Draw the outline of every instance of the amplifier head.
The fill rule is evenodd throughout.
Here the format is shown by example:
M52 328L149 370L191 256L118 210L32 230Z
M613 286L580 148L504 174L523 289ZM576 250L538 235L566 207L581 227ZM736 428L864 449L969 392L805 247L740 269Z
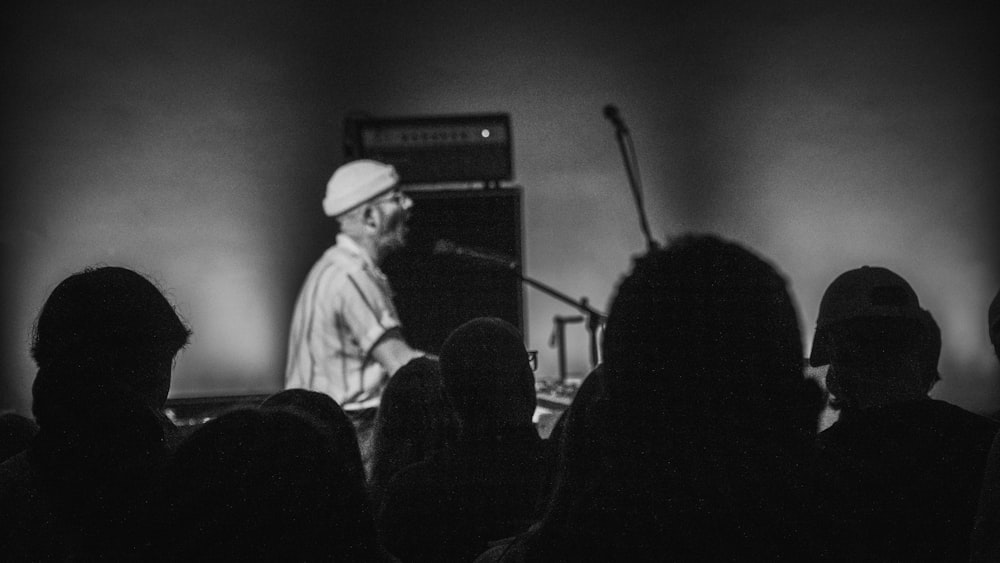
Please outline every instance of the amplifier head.
M345 122L345 155L348 159L369 158L395 166L403 184L416 184L458 182L495 182L513 179L510 114L496 113L418 117L349 117Z

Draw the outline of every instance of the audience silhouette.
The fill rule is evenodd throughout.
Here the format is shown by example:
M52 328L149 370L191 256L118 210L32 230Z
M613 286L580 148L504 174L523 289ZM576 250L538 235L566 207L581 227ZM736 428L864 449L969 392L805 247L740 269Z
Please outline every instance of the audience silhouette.
M276 407L255 409L247 408L230 411L204 424L179 446L172 461L166 488L165 537L156 545L155 554L166 561L212 560L253 561L380 561L372 517L367 508L364 485L353 459L357 457L356 441L340 452L320 423L292 408Z
M1000 426L997 422L927 396L938 377L937 366L941 347L940 331L929 312L921 309L916 293L904 279L886 268L866 266L845 272L832 282L822 298L810 362L815 366L829 363L827 379L828 388L843 411L838 421L818 436L817 470L838 543L852 545L874 559L896 561L928 560L941 561L969 561L969 539L989 447Z
M570 438L570 446L576 448L573 452L564 452L567 445L567 426L576 427L582 424L580 420L593 410L592 406L599 396L603 386L604 368L603 364L597 364L584 378L573 397L571 404L557 419L545 443L549 451L549 455L556 465L553 470L547 473L547 481L542 494L537 500L539 515L544 515L548 509L549 503L571 498L575 486L571 483L557 482L558 479L565 479L569 477L565 467L570 463L576 465L587 463L586 455L590 450L590 445L578 435ZM586 436L588 432L581 430L572 431ZM559 499L553 500L553 495L558 495Z
M494 317L474 318L455 329L440 348L440 357L411 359L388 380L375 418L372 465L367 476L354 424L332 396L302 388L277 392L255 407L236 407L182 433L163 415L174 361L191 334L163 293L146 277L122 267L92 267L62 280L44 302L34 328L30 352L38 367L32 390L34 419L11 413L0 415L0 557L5 561L143 560L436 561L514 562L589 560L1000 561L1000 423L927 396L940 379L941 329L908 282L887 268L866 266L840 274L822 296L809 364L828 367L826 383L840 418L817 436L818 417L828 397L804 372L802 342L793 297L781 272L754 251L712 234L684 234L638 258L617 287L604 331L603 360L585 379L546 441L534 425L535 382L522 335L514 325ZM988 308L988 334L1000 362L1000 291Z
M59 284L47 299L37 320L31 351L38 368L33 387L33 413L40 430L28 449L0 465L0 509L6 513L0 520L0 544L5 560L88 560L100 556L110 559L134 557L149 536L147 507L167 456L167 435L174 429L162 411L169 389L173 359L191 334L161 292L147 279L133 271L117 267L101 267L74 274Z
M535 519L536 500L544 487L546 471L549 465L541 439L532 422L535 405L534 379L521 333L508 322L494 318L478 318L463 324L452 332L441 347L440 364L445 393L455 412L459 427L457 440L427 460L408 466L392 478L385 491L378 522L387 550L404 561L468 561L487 549L489 541L511 536L527 529Z
M572 553L560 552L559 536L564 528L570 525L570 518L589 488L600 479L601 458L593 453L602 449L601 439L607 439L594 413L596 404L602 395L604 373L603 366L599 365L584 378L569 407L559 418L550 435L550 447L555 448L557 465L546 490L538 500L541 519L531 527L525 535L494 542L493 546L476 559L477 563L486 563L494 561L523 561L529 552L534 560L569 560Z
M327 394L304 389L286 389L270 396L261 403L261 409L289 409L312 420L326 433L331 443L347 466L344 470L349 474L353 474L364 481L365 475L359 445L353 424L338 403Z
M0 414L0 463L25 450L38 431L38 427L34 420L25 416L11 412Z
M444 448L447 443L453 440L456 422L450 406L445 397L438 361L427 357L419 357L412 360L397 371L389 381L382 393L382 400L375 418L373 442L372 472L369 478L369 490L373 507L377 510L381 503L383 491L393 476L406 466L424 460L431 454Z
M636 260L633 272L620 283L605 330L603 374L586 381L581 404L570 407L555 492L540 526L505 549L493 548L494 560L512 561L587 560L816 560L827 550L806 507L813 505L806 487L806 471L824 395L815 383L803 377L802 348L796 313L782 277L770 265L738 245L711 235L686 235Z
M973 563L994 563L1000 560L1000 432L995 437L988 456L980 493L975 520L971 536L970 559Z
M1000 432L993 441L987 461L971 540L971 555L970 560L974 563L992 563L1000 560ZM988 308L988 333L996 358L1000 362L1000 291L999 289Z

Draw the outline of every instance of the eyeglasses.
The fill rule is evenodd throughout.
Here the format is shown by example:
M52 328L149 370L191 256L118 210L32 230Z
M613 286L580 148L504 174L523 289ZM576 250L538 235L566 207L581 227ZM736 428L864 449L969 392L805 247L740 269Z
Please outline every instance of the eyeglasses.
M373 202L374 204L389 203L393 203L399 206L405 210L409 209L412 206L413 202L406 194L399 190L394 190L381 197Z
M537 371L538 365L538 350L527 350L529 365L532 372Z

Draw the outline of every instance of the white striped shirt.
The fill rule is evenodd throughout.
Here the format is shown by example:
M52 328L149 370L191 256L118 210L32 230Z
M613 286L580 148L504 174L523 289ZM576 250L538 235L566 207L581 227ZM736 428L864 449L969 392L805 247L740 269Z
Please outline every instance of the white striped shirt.
M356 410L378 406L382 389L388 379L387 372L371 355L372 348L390 330L400 326L387 279L361 247L346 235L338 234L336 245L329 248L311 269L296 301L290 333L284 388L303 388L325 393L331 396L346 410Z

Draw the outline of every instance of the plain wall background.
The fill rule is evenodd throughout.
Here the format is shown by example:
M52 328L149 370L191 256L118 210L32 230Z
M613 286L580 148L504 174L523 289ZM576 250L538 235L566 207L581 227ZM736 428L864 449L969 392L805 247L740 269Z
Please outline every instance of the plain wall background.
M196 334L176 366L172 396L262 393L280 390L290 310L305 273L333 237L320 205L326 179L343 160L342 119L353 110L392 116L501 111L512 114L516 183L525 187L525 273L605 310L621 276L644 245L612 127L600 114L605 103L616 103L634 135L653 236L662 242L684 230L712 231L747 244L776 263L791 281L808 347L822 291L840 272L865 264L885 265L907 278L942 326L945 342L939 396L981 413L1000 407L997 363L987 342L985 310L998 287L996 19L984 3L906 2L680 2L265 2L138 2L88 0L59 6L49 3L8 10L5 25L3 277L0 407L28 413L34 368L28 353L31 325L45 297L63 277L94 263L127 265L151 276L165 289ZM540 350L540 375L556 375L556 351L548 345L553 316L575 311L526 287L528 346ZM582 325L570 325L569 368L577 374L587 371L587 339Z

